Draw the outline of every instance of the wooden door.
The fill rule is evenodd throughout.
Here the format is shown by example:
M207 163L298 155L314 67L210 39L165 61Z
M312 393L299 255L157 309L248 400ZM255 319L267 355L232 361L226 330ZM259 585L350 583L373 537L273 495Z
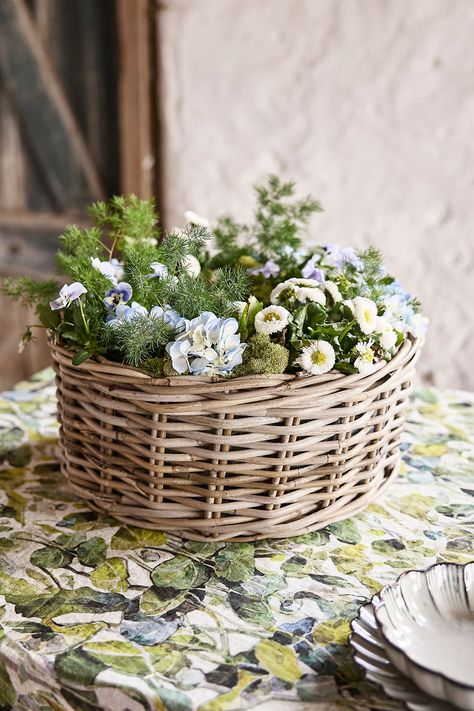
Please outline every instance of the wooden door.
M143 197L154 193L157 179L154 65L154 0L0 0L0 276L28 274L48 276L55 271L54 254L57 247L57 237L69 222L86 222L85 206L92 201L122 192L135 192ZM0 295L0 388L8 386L48 363L49 356L44 338L19 356L16 345L29 318L19 308Z

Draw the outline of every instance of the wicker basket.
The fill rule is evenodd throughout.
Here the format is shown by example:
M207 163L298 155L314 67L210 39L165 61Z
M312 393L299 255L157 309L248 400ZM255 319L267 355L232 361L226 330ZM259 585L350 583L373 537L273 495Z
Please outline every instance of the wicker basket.
M368 376L329 373L323 376L295 375L254 376L230 379L191 376L152 378L138 370L103 359L73 367L69 351L51 343L56 372L59 403L61 466L75 492L89 503L90 507L130 524L170 531L194 540L255 540L271 537L287 537L309 532L356 513L381 494L396 472L406 406L420 343L407 339L393 359Z

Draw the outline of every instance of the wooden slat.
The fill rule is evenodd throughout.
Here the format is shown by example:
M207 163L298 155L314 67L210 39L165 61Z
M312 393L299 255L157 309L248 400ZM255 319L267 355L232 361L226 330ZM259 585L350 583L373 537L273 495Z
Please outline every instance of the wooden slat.
M156 126L154 99L155 91L154 62L154 0L117 0L117 12L119 43L119 81L121 189L123 193L134 193L143 198L151 196L155 193L156 145Z
M0 61L3 78L15 103L22 127L56 202L56 208L63 210L75 210L92 200L102 197L104 193L98 174L61 85L52 66L24 0L1 0L0 5Z

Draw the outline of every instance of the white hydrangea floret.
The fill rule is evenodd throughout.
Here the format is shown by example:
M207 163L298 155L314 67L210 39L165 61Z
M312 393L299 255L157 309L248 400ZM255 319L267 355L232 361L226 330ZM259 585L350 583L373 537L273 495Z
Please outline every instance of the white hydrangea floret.
M282 306L272 305L258 312L255 317L255 330L259 333L271 334L282 331L288 324L290 316L290 312Z
M318 375L326 373L334 367L335 361L335 352L333 347L329 342L322 340L317 340L302 349L300 356L296 361L306 372L314 375Z
M376 327L377 311L377 307L374 301L365 297L357 297L353 299L354 314L361 331L365 334L369 334L374 332Z
M188 254L183 259L182 265L185 273L192 277L196 277L200 274L201 270L201 266L199 261L194 255Z
M375 358L375 354L372 348L372 340L367 342L361 342L356 345L356 349L359 354L354 363L354 365L361 375L367 375L373 372L376 366Z
M383 317L377 317L376 321L376 325L375 329L376 333L380 334L379 339L380 344L384 350L391 350L395 347L397 340L397 335L394 329L387 319Z
M200 316L193 319L184 321L184 330L174 341L167 344L166 349L171 358L173 367L179 374L188 373L195 375L227 375L238 365L242 364L242 355L246 347L246 343L241 343L237 320L233 318L221 318L210 312L203 312Z
M208 229L210 225L209 221L205 218L190 210L186 210L184 214L185 219L186 223L194 225L203 227Z

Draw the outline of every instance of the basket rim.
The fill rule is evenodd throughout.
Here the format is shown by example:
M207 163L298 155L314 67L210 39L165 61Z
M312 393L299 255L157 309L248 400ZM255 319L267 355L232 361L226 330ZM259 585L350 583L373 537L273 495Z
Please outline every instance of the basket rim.
M406 338L390 361L380 361L372 372L366 375L358 373L348 374L333 371L320 375L312 375L301 370L294 373L252 375L229 378L224 376L192 375L184 375L155 377L148 374L136 367L110 360L102 356L96 356L78 365L71 363L75 352L58 343L50 333L48 339L51 350L55 352L73 368L84 373L110 375L126 378L128 382L144 385L168 386L175 388L206 384L226 385L229 390L254 387L271 387L277 385L290 385L299 383L306 385L321 385L327 383L339 382L343 388L361 381L377 380L392 373L407 362L419 352L425 339L416 338L410 335Z

